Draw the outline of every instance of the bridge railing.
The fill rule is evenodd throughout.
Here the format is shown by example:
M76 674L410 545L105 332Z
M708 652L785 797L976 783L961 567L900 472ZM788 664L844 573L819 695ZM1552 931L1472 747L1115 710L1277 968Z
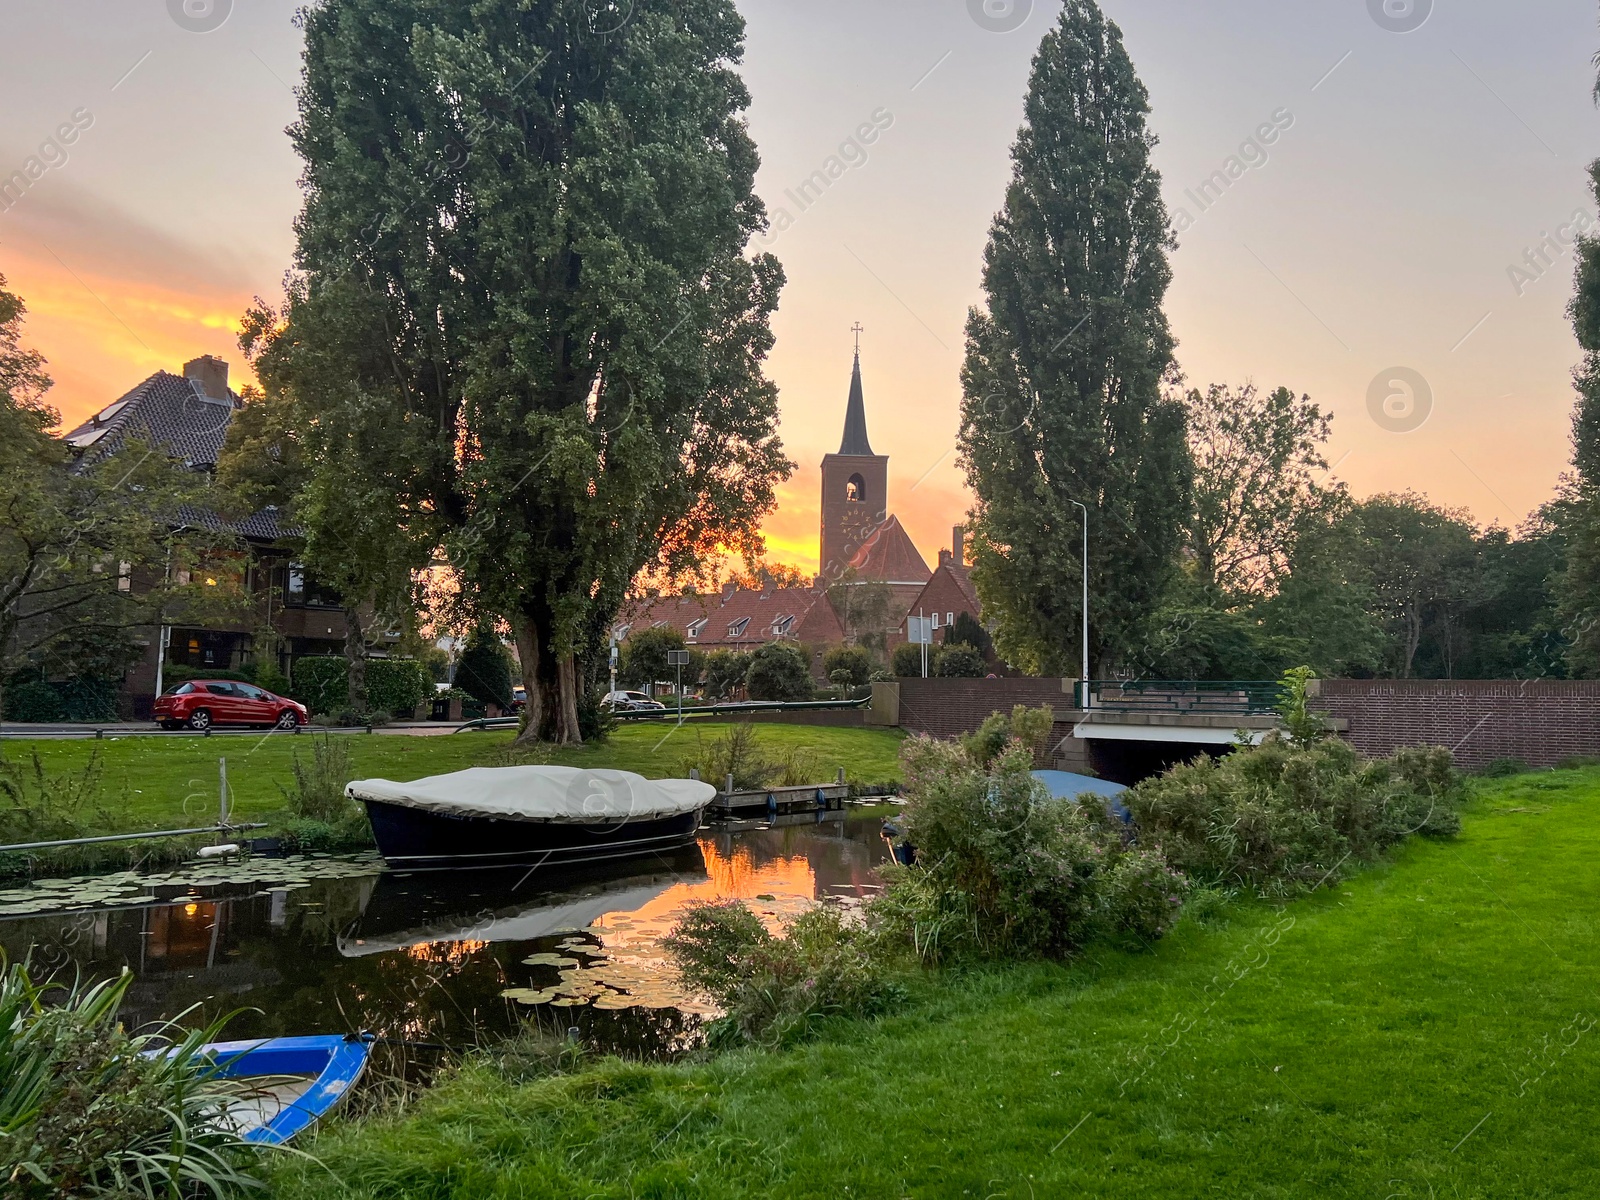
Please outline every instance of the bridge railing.
M1122 680L1078 682L1074 687L1076 707L1108 712L1210 715L1268 715L1277 711L1283 685L1276 681L1168 681Z

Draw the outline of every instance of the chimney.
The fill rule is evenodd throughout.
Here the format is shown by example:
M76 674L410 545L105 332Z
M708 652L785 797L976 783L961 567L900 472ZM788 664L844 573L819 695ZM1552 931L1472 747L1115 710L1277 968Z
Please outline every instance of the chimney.
M943 567L950 564L953 560L952 550L948 549L942 547L939 551L939 566Z
M203 355L184 364L183 371L184 377L198 385L204 395L214 400L232 402L228 386L229 365L226 361L211 355Z
M964 526L958 525L953 528L952 547L953 562L958 566L965 566L965 531Z

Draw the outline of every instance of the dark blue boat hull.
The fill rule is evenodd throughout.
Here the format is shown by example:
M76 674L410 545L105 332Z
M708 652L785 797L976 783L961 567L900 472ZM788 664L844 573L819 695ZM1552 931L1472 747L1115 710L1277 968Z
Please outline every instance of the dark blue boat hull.
M456 816L370 800L365 801L378 849L392 869L405 870L562 866L672 852L693 842L700 827L703 809L660 818L588 824L547 821L522 821Z

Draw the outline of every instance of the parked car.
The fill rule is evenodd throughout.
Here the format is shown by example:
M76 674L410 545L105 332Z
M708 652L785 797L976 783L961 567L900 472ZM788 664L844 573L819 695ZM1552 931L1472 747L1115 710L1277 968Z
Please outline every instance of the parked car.
M609 692L601 702L616 711L664 711L666 706L639 691L618 691Z
M527 693L525 687L521 685L518 685L513 688L513 694L512 711L515 713L520 713L527 707Z
M199 680L177 684L155 699L154 719L164 729L190 728L201 732L222 725L276 727L282 729L293 729L308 722L309 715L305 706L291 699L279 696L247 683L222 680Z

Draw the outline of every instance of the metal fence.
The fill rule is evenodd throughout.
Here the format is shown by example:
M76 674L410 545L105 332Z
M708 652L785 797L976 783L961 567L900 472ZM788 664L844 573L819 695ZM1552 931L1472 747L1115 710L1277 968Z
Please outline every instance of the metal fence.
M1111 712L1172 714L1267 715L1276 712L1282 693L1282 685L1275 681L1124 681L1088 681L1086 706L1084 682L1075 683L1075 703L1080 708Z

